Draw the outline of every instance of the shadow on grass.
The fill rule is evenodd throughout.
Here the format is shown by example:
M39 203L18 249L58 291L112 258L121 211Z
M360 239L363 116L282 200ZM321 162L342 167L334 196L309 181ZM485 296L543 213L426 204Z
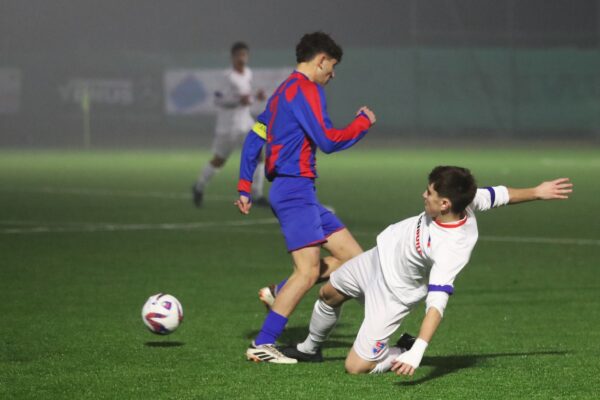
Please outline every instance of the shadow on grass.
M162 348L179 347L185 345L185 343L184 342L176 341L149 341L144 343L145 347Z
M474 355L463 355L424 357L421 366L431 366L434 368L432 372L422 378L411 380L398 381L397 385L404 386L409 386L421 384L426 382L460 370L473 367L488 360L501 357L541 356L563 355L569 353L565 351L541 351L539 352L503 353L480 354Z

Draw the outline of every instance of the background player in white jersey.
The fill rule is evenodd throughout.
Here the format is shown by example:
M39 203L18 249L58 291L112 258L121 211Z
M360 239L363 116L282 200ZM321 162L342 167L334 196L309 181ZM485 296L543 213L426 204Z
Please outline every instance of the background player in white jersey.
M255 101L264 101L266 97L264 91L259 90L253 95L252 86L252 72L248 66L249 54L249 48L247 44L242 42L235 42L231 48L231 58L232 66L224 71L220 89L215 92L215 103L218 109L215 133L212 149L213 157L203 168L196 183L192 188L195 207L201 207L203 200L203 194L206 186L216 173L220 171L235 148L242 143L247 133L251 129L254 122L250 109L251 104ZM263 195L264 175L264 163L262 157L254 175L252 188L253 204L258 205L268 205Z
M427 188L423 194L425 211L419 215L389 226L377 238L377 246L347 262L332 274L329 282L322 287L311 318L308 338L302 343L282 350L285 355L303 361L322 361L320 348L337 322L342 304L350 298L355 298L364 303L365 317L345 363L346 370L351 373L378 373L393 369L399 375L412 375L420 363L427 346L440 323L449 298L454 290L454 280L468 262L478 238L478 232L475 211L483 211L504 205L536 200L567 199L573 188L567 177L547 182L528 189L515 189L502 186L478 188L469 170L458 167L438 166L431 171ZM411 310L424 298L426 302L426 313L417 339L412 341L405 335L395 348L388 346L388 340Z

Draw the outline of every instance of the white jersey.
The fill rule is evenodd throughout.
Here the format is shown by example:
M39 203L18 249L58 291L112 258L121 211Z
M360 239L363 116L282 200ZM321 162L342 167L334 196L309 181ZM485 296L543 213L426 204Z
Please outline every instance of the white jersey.
M377 238L377 246L382 270L386 284L399 300L408 305L413 304L423 299L429 292L438 291L452 294L456 277L468 262L478 238L478 232L475 211L483 211L507 204L509 200L508 189L502 186L477 189L474 201L467 207L463 220L448 224L443 224L433 220L424 212L419 215L389 226Z
M254 122L250 110L250 105L243 105L239 103L242 96L251 96L252 92L252 72L249 67L245 67L244 72L240 73L231 68L224 71L222 79L218 89L215 93L215 103L218 107L216 129L216 134L229 134L238 135L247 133L251 128Z

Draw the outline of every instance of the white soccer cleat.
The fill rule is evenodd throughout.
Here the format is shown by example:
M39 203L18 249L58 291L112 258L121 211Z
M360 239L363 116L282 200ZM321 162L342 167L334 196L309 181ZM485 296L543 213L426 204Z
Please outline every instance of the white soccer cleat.
M276 295L275 292L275 285L269 285L271 286L261 288L258 292L258 296L260 301L265 305L268 310L270 310L274 304Z
M278 364L295 364L298 362L296 359L290 358L281 353L276 347L272 344L255 345L254 340L251 345L246 352L246 356L249 361L260 362L266 362Z

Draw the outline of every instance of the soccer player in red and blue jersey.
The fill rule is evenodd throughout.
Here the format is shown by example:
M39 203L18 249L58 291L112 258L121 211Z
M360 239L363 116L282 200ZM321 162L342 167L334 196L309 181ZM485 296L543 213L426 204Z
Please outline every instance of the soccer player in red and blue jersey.
M346 261L362 253L362 249L337 216L320 204L315 190L317 148L326 153L341 151L351 147L363 138L375 121L375 114L366 107L360 107L352 121L343 129L335 129L327 113L324 86L335 76L334 67L341 61L343 52L340 46L327 34L320 32L303 35L296 48L297 68L276 90L267 103L266 110L258 117L258 121L246 138L242 151L238 189L240 196L236 203L242 214L248 214L252 204L250 194L253 174L262 148L266 141L266 176L272 183L270 194L271 207L279 221L287 246L295 264L293 274L280 285L280 289L259 333L246 353L248 360L285 364L290 364L298 362L280 353L275 346L275 342L282 332L290 315L302 298L317 281L327 279L330 273ZM321 246L330 252L331 256L320 259Z

